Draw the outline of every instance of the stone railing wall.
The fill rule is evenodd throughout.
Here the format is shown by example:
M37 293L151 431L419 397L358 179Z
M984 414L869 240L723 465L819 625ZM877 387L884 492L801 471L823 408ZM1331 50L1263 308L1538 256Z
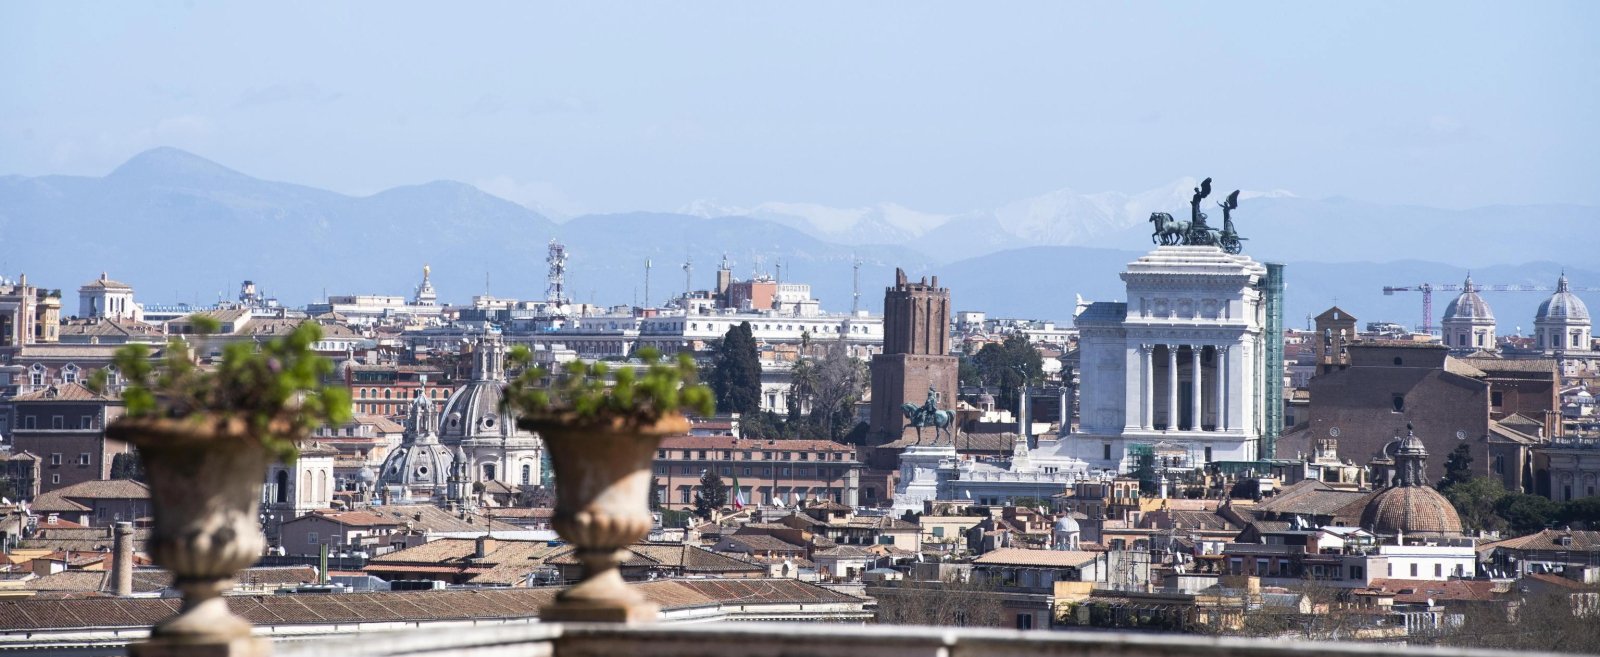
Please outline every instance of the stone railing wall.
M279 641L275 653L278 657L373 657L382 656L441 657L698 657L1083 657L1108 654L1117 657L1366 657L1378 652L1403 657L1512 657L1512 653L1475 650L1325 642L1312 642L1127 633L1022 631L922 627L757 623L729 623L694 626L612 626L543 624L473 628L446 633L404 632L366 635L346 640ZM1514 657L1536 657L1535 653L1522 652Z

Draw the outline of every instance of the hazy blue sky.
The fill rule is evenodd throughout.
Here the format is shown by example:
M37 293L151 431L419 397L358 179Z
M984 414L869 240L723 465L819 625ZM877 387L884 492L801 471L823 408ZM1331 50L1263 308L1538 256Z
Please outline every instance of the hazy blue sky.
M850 206L888 200L931 212L961 212L1058 189L1142 191L1187 175L1216 176L1240 187L1450 207L1530 202L1600 203L1600 2L1409 2L1376 3L728 3L437 3L4 3L0 18L0 174L102 174L146 147L181 147L254 175L358 193L443 178L470 182L519 201L566 211L670 210L700 198L738 205L780 199Z

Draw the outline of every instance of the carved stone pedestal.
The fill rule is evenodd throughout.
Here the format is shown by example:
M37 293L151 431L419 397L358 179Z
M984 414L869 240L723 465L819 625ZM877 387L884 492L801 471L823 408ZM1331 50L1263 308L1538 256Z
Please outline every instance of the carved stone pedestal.
M583 580L557 596L555 603L540 610L541 622L649 623L657 619L659 608L626 586L617 567L627 555L626 548L646 536L654 522L647 505L651 482L651 462L663 436L687 434L688 422L676 414L645 428L625 428L620 421L608 425L579 427L556 423L524 423L523 428L539 432L549 451L556 475L557 503L552 523L558 534L576 546L574 557L583 564Z
M269 642L251 637L251 623L231 612L221 594L232 587L234 574L257 561L266 543L259 527L258 507L267 466L274 456L247 429L243 420L206 418L194 419L124 419L108 428L109 437L135 444L148 473L154 521L150 547L154 561L174 573L174 587L184 594L179 614L154 626L147 641L130 645L130 654L140 657L209 655L251 657L270 653Z

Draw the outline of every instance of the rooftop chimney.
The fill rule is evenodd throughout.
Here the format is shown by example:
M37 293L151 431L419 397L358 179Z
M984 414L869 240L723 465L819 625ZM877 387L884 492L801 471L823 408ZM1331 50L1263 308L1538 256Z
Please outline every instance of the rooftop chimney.
M496 540L487 535L476 537L474 558L481 559L486 557L488 553L494 551L497 544Z
M112 571L112 577L115 595L122 597L132 596L133 590L132 582L133 560L133 528L131 522L117 522L114 526L114 545Z

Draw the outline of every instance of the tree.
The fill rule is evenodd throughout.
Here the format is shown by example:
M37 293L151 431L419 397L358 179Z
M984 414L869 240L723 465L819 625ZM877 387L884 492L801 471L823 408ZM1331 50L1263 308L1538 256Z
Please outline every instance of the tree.
M1003 596L996 583L976 573L948 573L942 581L923 581L903 580L890 585L871 588L871 595L878 600L877 622L881 624L958 626L973 627L1007 627L1009 618L1002 605Z
M695 514L709 520L728 503L728 486L713 469L706 469L695 492Z
M761 369L757 347L749 321L730 328L715 349L711 369L706 379L713 391L717 408L730 412L746 415L759 411L761 407Z
M1499 516L1505 519L1511 530L1519 535L1537 532L1547 527L1560 511L1560 506L1551 500L1537 495L1517 493L1509 493L1496 504L1496 510Z
M1506 528L1506 522L1496 511L1497 504L1509 493L1498 480L1487 477L1474 477L1467 480L1459 481L1440 491L1454 506L1466 529L1498 531Z
M791 373L792 388L789 397L791 423L804 422L794 428L794 433L815 433L831 440L839 440L855 426L855 406L865 391L868 379L865 363L851 355L848 344L841 340L824 345L822 354L814 358L801 357L796 363Z
M647 494L649 509L654 512L659 512L661 509L659 495L658 491L662 490L659 477L652 477L650 488Z
M1600 496L1591 496L1569 501L1563 504L1558 515L1558 522L1567 525L1575 525L1592 529L1600 528Z
M1448 455L1445 465L1445 474L1436 487L1438 490L1443 490L1457 483L1469 481L1473 477L1471 466L1473 459L1468 444L1463 443L1456 448Z
M1043 360L1025 334L1017 333L1006 338L1005 342L986 344L974 357L974 365L983 384L997 386L1000 390L999 401L1003 406L1019 410L1020 389L1025 385L1034 385L1043 382Z
M115 454L110 469L110 479L126 479L145 482L145 474L142 462L139 458L137 452Z

